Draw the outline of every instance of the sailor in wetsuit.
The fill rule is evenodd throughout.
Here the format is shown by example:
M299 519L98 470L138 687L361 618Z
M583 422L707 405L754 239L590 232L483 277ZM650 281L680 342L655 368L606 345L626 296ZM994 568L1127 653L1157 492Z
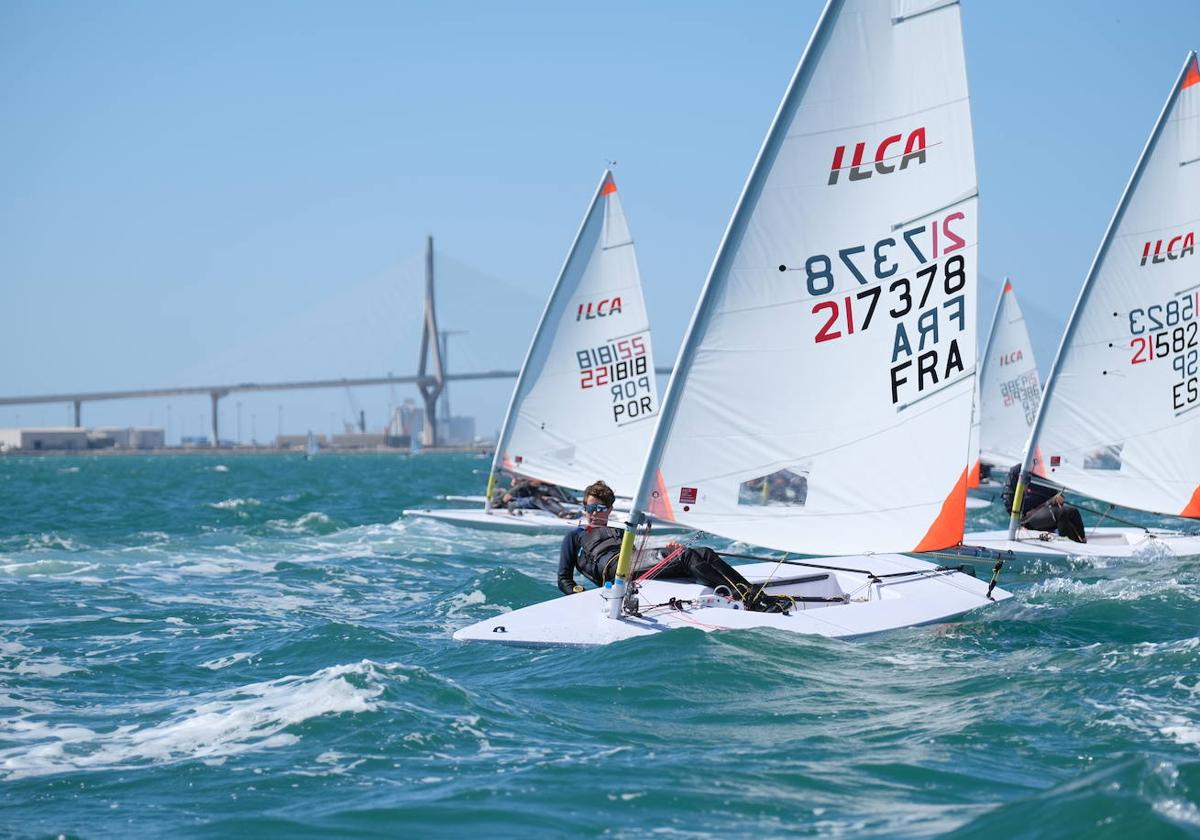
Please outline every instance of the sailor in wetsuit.
M1080 543L1087 543L1085 529L1081 515L1077 509L1066 503L1062 495L1056 488L1042 484L1032 475L1023 498L1020 523L1022 527L1037 531L1047 532L1057 530L1058 534ZM1003 502L1007 510L1011 511L1022 465L1018 464L1010 469L1002 496Z
M526 510L543 510L563 518L572 518L577 515L576 511L566 508L562 502L572 500L571 495L556 486L534 479L523 479L513 475L509 491L498 489L494 492L493 506L507 509L510 514Z
M565 595L584 591L583 587L576 583L574 575L577 571L598 586L614 580L623 534L622 530L607 525L615 499L614 491L604 481L596 481L585 490L584 503L586 523L565 536L562 543L558 571L558 587ZM754 586L710 548L686 548L658 571L656 577L693 579L712 588L722 587L752 610L787 613L793 603L788 597L766 595L760 586ZM659 551L666 553L678 550L679 546L672 544Z

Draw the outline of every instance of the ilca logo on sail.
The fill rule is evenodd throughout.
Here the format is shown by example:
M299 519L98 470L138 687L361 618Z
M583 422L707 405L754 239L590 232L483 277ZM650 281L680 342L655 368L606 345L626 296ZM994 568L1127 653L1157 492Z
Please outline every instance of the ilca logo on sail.
M1171 260L1175 260L1187 255L1194 254L1195 249L1194 232L1189 231L1165 240L1147 241L1144 245L1140 266L1145 266L1148 261L1152 264L1159 264ZM1164 242L1168 243L1164 251ZM1153 253L1150 252L1153 245Z
M577 312L577 321L606 317L622 313L622 301L620 295L610 299L606 298L594 304L590 302L579 304Z
M891 148L905 139L902 134L893 134L883 139L877 146L873 163L869 163L863 169L863 163L867 147L867 142L857 142L849 168L849 181L859 181L869 179L875 174L884 175L906 169L912 161L923 165L926 161L927 144L925 127L919 127L910 133L905 141L903 153L891 152ZM841 171L846 167L844 163L846 151L846 145L841 145L835 148L828 182L831 186L838 183ZM899 161L898 165L888 161L895 161L898 156Z

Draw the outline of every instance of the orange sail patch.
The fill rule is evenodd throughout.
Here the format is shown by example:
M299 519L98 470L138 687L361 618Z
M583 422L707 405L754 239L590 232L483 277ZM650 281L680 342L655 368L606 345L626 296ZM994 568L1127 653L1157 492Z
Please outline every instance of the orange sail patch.
M609 178L602 187L600 194L604 196L617 192L617 188L613 180Z
M1003 293L1008 293L1012 292L1013 288L1011 282L1006 280L1003 290Z
M1194 518L1200 518L1200 486L1198 486L1194 492L1189 503L1179 515L1183 517Z
M665 483L661 471L656 471L655 485L648 503L646 512L652 516L664 520L671 521L675 519L669 500Z
M968 488L976 488L980 486L980 461L978 458L970 468L967 478L967 484Z
M1200 82L1200 68L1195 57L1193 57L1180 89L1185 89Z
M923 538L914 551L919 552L939 550L957 545L962 541L965 524L967 488L967 471L966 467L946 498L938 515Z

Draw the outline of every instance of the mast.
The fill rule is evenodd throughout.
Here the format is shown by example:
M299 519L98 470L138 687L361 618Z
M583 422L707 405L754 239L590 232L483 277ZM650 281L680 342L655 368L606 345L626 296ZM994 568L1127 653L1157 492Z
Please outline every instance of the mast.
M511 436L515 410L518 398L526 381L530 359L546 330L548 317L554 311L559 300L564 279L577 251L586 226L603 194L604 186L612 177L612 170L606 169L594 192L593 198L582 220L558 275L552 292L544 308L522 363L507 409L495 450L486 491L485 510L490 510L498 474L503 464L504 453Z
M702 322L713 304L714 279L725 271L736 244L744 235L750 212L762 190L768 162L776 158L786 136L786 128L812 75L817 55L828 42L836 14L844 4L844 0L828 0L766 135L713 261L673 368L673 373L662 401L641 478L628 518L619 556L612 596L608 602L610 619L619 617L625 595L626 581L632 570L633 550L637 526L644 521L648 497L655 482L657 467L678 407L679 391L693 362L700 337L697 327Z
M1052 402L1059 372L1074 334L1079 316L1086 306L1096 278L1132 196L1161 135L1168 116L1179 95L1189 69L1196 60L1196 51L1190 51L1139 158L1138 162L1127 183L1087 274L1068 322L1043 389L1034 423L1025 450L1021 472L1010 513L1009 540L1014 539L1019 528L1023 498L1030 479L1030 472L1035 466L1038 441L1044 421L1047 406Z

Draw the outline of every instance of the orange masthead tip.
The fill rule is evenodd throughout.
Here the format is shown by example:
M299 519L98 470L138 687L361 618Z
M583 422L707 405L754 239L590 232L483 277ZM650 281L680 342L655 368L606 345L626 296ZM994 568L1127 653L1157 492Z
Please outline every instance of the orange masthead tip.
M1181 89L1186 89L1200 82L1200 67L1197 62L1197 58L1193 56L1190 62L1189 66L1182 83Z
M613 179L610 176L604 183L601 189L601 196L608 195L617 191L617 188Z
M1003 290L1003 293L1008 293L1012 292L1013 288L1011 282L1006 280Z

